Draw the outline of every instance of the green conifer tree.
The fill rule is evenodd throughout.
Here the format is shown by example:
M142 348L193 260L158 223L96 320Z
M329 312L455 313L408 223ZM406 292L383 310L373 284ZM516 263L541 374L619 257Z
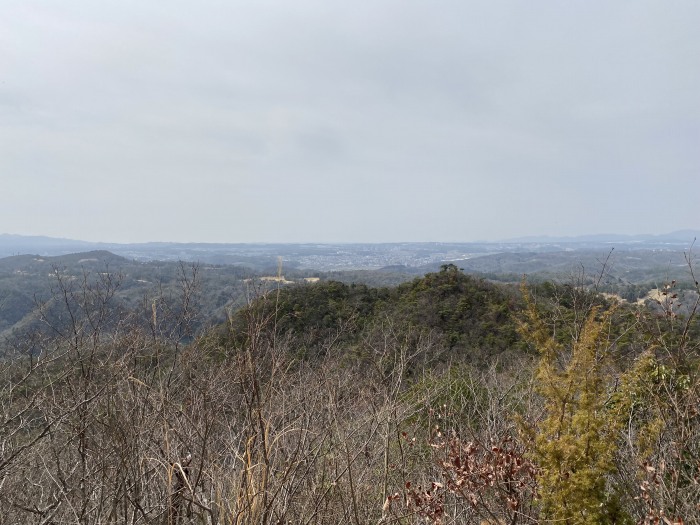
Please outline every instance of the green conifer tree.
M544 418L533 428L529 429L533 451L532 455L539 468L539 485L541 516L544 520L568 525L630 523L630 518L622 513L616 500L607 486L606 478L615 469L614 458L617 448L618 427L612 414L606 407L608 383L604 367L609 348L608 339L611 311L602 312L596 307L591 308L580 331L566 344L557 340L529 295L524 289L527 307L520 331L527 341L538 349L540 358L537 374L537 389L544 401Z

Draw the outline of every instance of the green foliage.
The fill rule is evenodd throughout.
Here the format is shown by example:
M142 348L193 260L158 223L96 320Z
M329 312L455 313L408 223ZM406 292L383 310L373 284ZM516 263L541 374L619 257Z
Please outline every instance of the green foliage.
M512 314L520 310L520 302L516 295L508 288L466 275L453 265L443 265L442 270L398 287L391 314L395 317L406 319L408 323L440 332L449 348L456 354L465 351L469 352L473 358L480 358L519 347L519 339L516 326Z
M393 288L373 288L359 284L349 284L333 281L282 288L278 293L263 295L248 308L262 315L274 315L276 320L274 328L279 335L293 338L298 357L313 358L326 353L332 346L335 351L351 352L362 339L372 338L372 330L389 319L394 329L417 336L433 333L446 349L450 358L467 358L472 361L483 363L491 356L523 349L513 315L522 305L514 290L465 275L455 265L444 265L442 270ZM233 327L239 334L246 323L246 310L234 314Z
M530 431L533 442L532 454L540 470L539 479L540 501L543 518L569 524L627 523L631 520L619 510L619 505L606 482L608 475L614 472L618 426L607 406L607 379L604 366L609 354L609 336L612 311L601 312L598 307L591 307L577 338L565 345L555 338L543 320L534 303L525 290L527 305L525 319L521 325L521 333L540 352L540 362L537 372L537 389L544 401L544 419Z

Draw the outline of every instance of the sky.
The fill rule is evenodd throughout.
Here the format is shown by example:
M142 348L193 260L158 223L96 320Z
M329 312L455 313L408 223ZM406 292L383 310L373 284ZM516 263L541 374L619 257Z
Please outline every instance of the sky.
M110 242L373 242L497 240L530 235L555 235L662 233L700 226L700 1L540 0L527 1L413 0L182 1L178 0L1 0L0 5L0 232Z

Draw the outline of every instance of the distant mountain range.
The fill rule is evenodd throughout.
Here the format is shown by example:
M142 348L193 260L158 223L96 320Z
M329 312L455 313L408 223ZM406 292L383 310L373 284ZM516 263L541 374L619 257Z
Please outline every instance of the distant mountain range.
M700 230L694 230L688 229L668 233L655 235L651 234L637 234L631 235L607 233L608 234L590 234L578 236L564 236L560 237L544 236L528 236L510 239L501 241L507 243L590 243L629 243L650 242L691 243L695 238L700 237Z

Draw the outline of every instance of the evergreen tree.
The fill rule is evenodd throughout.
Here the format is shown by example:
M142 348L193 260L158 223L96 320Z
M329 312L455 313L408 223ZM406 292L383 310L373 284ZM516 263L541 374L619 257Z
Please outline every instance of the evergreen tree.
M525 289L526 307L525 319L521 324L521 332L525 339L537 348L540 358L537 374L537 389L544 401L544 418L530 432L534 457L539 469L539 487L542 518L569 525L627 523L631 520L621 512L615 498L607 487L606 478L613 472L618 428L612 413L606 408L607 392L607 379L604 366L609 349L608 338L612 311L601 312L598 307L591 307L581 328L568 344L558 341Z

